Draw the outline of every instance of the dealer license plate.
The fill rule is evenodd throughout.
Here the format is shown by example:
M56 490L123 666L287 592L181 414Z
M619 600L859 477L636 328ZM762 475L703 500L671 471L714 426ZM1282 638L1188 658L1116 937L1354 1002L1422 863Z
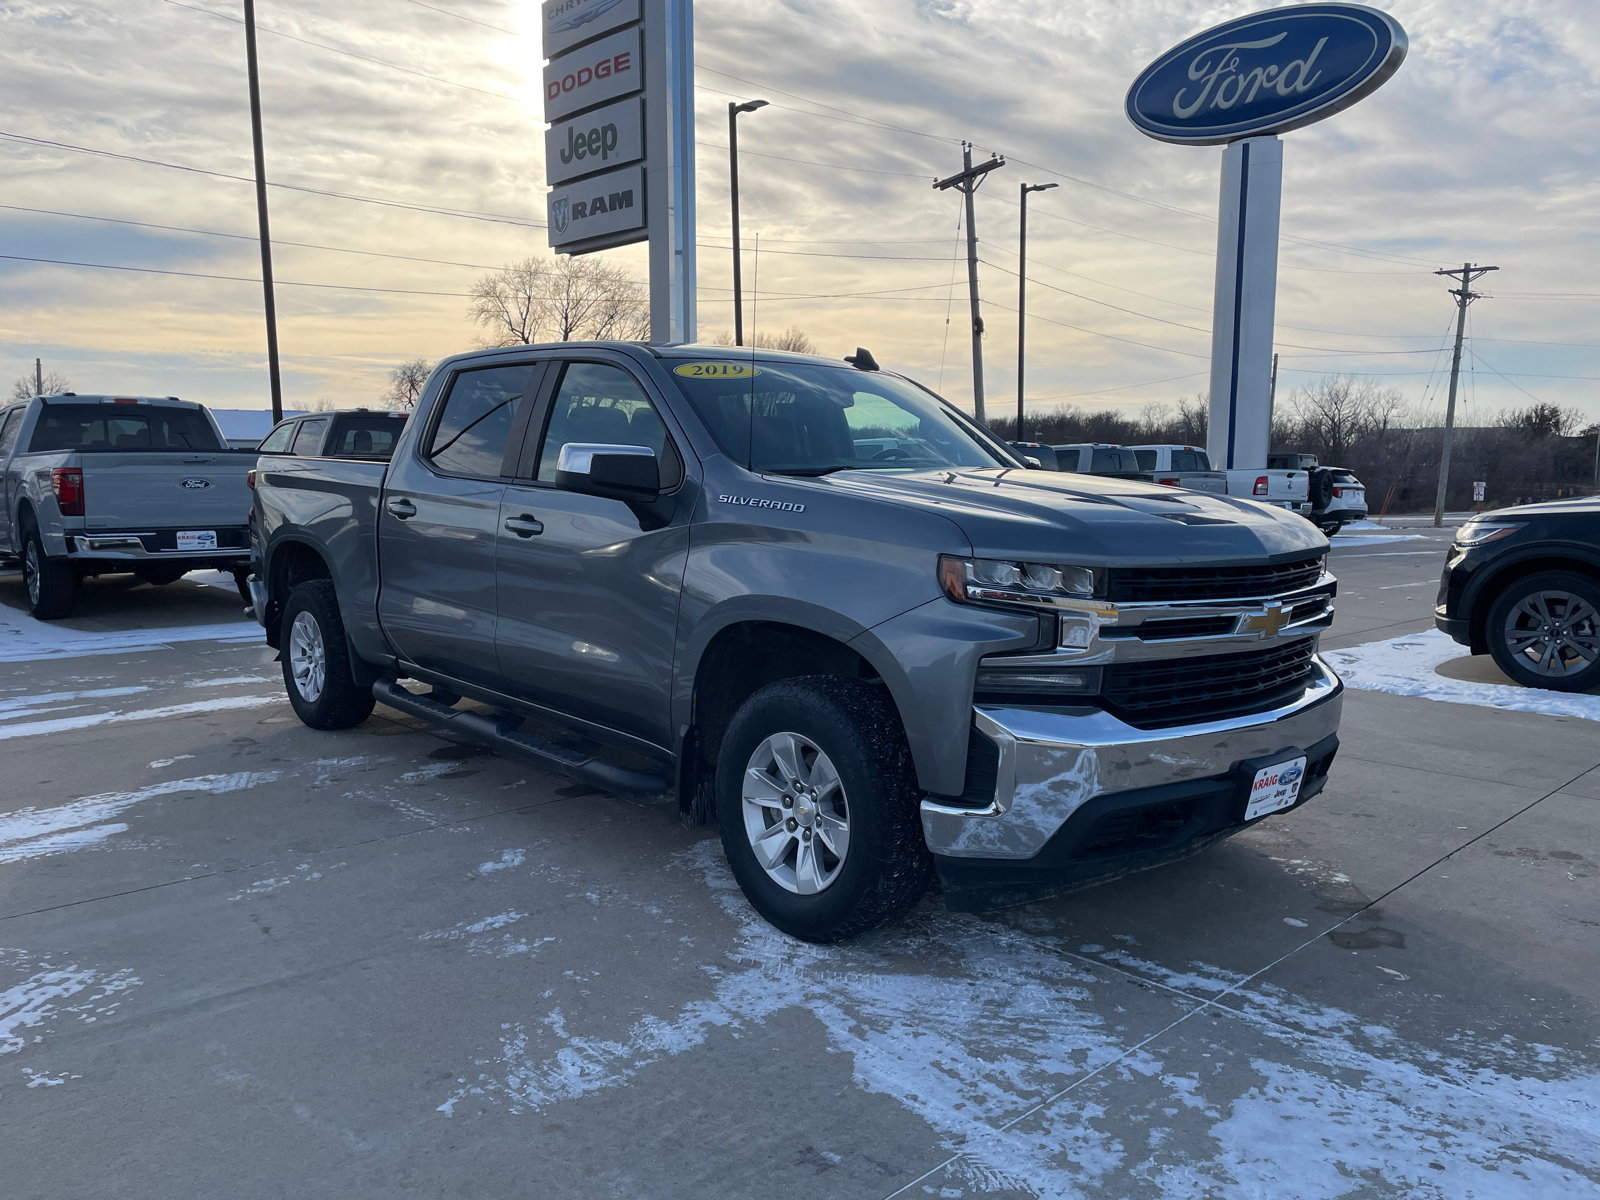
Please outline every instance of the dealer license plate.
M1258 770L1253 781L1245 814L1246 821L1292 806L1297 800L1304 778L1307 757L1302 756Z
M200 530L196 531L179 531L176 536L176 548L181 551L193 551L214 550L218 549L217 534L215 530Z

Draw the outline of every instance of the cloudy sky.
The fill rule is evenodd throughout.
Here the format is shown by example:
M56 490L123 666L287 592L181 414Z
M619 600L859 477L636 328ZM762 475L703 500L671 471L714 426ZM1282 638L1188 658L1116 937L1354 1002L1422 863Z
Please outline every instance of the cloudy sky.
M972 396L956 196L929 185L959 168L961 139L1009 159L977 197L990 405L1014 403L1019 184L1059 183L1029 201L1029 403L1142 409L1206 387L1220 149L1157 144L1136 133L1121 111L1128 83L1158 53L1200 29L1264 5L1163 0L702 0L697 3L701 338L731 328L725 104L764 96L773 106L740 120L747 289L755 281L759 328L803 327L830 356L861 346L964 403ZM1400 73L1374 96L1331 120L1287 135L1277 335L1284 389L1336 370L1373 376L1415 402L1441 408L1453 305L1434 269L1469 260L1501 266L1472 312L1466 420L1538 398L1600 416L1595 241L1600 219L1600 32L1592 0L1398 0L1384 6L1408 29L1412 50ZM81 390L175 394L226 407L268 406L242 33L236 0L1 3L0 380L31 372L35 355ZM258 0L271 193L286 404L374 402L395 362L470 347L464 292L487 269L545 251L537 3L508 0ZM607 255L645 277L638 246Z

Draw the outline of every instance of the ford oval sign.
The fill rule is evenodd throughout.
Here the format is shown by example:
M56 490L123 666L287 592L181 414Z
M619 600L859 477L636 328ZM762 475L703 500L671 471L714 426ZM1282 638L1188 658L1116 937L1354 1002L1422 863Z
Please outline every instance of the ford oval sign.
M210 481L202 478L194 477L190 477L180 481L179 486L186 490L199 490L208 488L212 486Z
M1367 96L1394 74L1407 54L1405 30L1387 14L1360 4L1314 3L1284 7L1233 20L1189 39L1156 60L1135 80L1126 98L1126 112L1132 122L1148 136L1168 142L1205 145L1288 131L1321 120Z

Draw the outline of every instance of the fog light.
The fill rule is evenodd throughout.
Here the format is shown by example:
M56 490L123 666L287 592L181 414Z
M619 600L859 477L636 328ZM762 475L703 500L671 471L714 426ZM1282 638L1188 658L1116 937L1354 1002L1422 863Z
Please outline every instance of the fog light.
M977 693L1023 694L1044 697L1052 695L1092 695L1100 691L1102 669L1098 667L1071 667L1032 663L1009 666L1002 660L991 659L980 662L975 681L975 689Z

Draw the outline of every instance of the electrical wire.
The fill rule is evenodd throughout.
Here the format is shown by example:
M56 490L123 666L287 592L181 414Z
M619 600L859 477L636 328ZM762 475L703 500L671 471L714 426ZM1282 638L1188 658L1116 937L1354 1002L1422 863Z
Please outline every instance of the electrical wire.
M260 286L263 281L258 277L250 277L181 271L121 265L9 255L0 255L0 260L62 266L211 280L245 282ZM311 288L409 295L468 297L469 293L444 292L293 281L275 278L275 285Z
M516 36L518 31L509 29L474 19L465 15L424 3L420 0L405 0L413 5L466 22L511 35Z

